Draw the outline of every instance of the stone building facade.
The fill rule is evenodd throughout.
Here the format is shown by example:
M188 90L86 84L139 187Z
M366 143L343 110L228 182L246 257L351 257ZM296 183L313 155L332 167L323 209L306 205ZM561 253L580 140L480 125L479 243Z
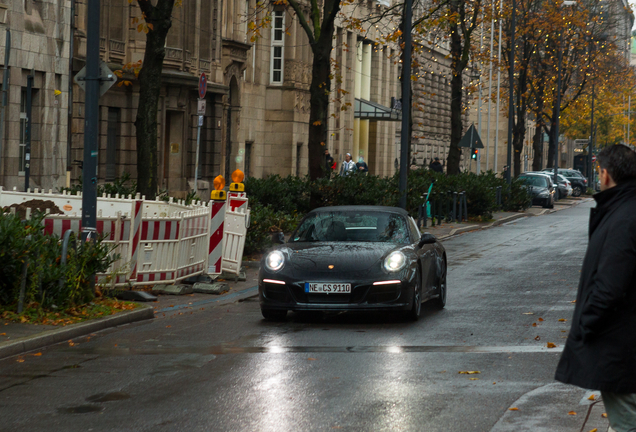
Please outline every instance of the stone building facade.
M0 184L6 188L24 189L27 166L29 170L29 186L33 188L54 189L65 184L67 159L68 91L68 74L70 50L70 0L26 0L22 1L8 1L0 3L0 31L0 54L0 62L4 68L10 68L4 122L0 127L1 132L0 157ZM32 76L31 131L31 154L27 155L26 129L27 125L27 90L28 76ZM11 46L8 65L5 60L8 53L5 40L6 29L11 31Z

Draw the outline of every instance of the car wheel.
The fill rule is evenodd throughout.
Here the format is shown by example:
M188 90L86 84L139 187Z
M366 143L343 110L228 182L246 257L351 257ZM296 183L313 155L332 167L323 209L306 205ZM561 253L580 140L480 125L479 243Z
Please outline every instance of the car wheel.
M431 304L437 309L442 309L446 306L447 290L447 270L446 261L444 260L442 265L441 274L438 284L439 284L438 291L439 289L439 297L435 298L436 299L431 300Z
M416 280L415 289L412 308L409 314L409 318L413 321L417 321L421 314L422 295L421 282L421 274L418 268L416 275Z
M548 198L546 198L542 206L544 208L550 208L550 199Z
M579 197L581 195L582 191L580 187L578 186L574 186L573 189L572 196L577 197Z
M261 309L262 316L267 320L270 321L281 321L285 320L287 314L286 310L265 309Z

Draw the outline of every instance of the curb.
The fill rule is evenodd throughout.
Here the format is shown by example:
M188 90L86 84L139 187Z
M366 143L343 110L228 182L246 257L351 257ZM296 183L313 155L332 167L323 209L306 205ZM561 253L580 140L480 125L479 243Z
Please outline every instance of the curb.
M473 226L468 226L454 229L447 235L450 237L464 232L476 230L482 228L481 226L477 225L471 225Z
M492 227L499 226L512 221L526 217L533 216L532 214L523 213L520 213L512 215L500 219L495 221L491 224L485 227Z
M218 298L208 299L203 300L189 304L185 304L177 305L156 310L156 313L176 311L185 308L193 308L204 305L213 304L216 306L232 303L239 301L245 300L245 299L258 296L258 285L253 287L247 288L242 290L229 293Z
M154 311L152 306L148 305L141 305L136 310L128 311L86 322L72 325L57 329L45 331L31 336L26 336L12 341L6 342L0 344L0 359L9 357L45 347L109 328L138 321L154 318Z

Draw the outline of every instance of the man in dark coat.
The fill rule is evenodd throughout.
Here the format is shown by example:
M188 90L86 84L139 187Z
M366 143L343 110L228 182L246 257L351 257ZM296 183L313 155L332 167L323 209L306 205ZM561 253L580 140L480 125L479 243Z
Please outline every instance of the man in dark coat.
M436 172L443 173L443 167L438 157L435 157L433 161L431 163L430 162L429 169Z
M600 168L601 192L594 195L597 205L591 212L589 227L589 244L583 264L571 329L555 375L558 381L589 389L600 390L611 427L617 432L636 432L636 152L623 145L615 145L602 150L598 156Z

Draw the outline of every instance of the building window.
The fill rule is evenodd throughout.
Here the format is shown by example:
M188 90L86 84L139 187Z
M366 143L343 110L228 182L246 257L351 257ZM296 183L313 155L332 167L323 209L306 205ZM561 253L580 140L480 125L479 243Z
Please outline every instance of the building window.
M274 11L273 15L272 36L272 45L270 67L270 84L283 84L284 53L284 39L285 35L284 20L284 11Z
M26 162L25 158L26 150L27 128L27 93L26 89L22 89L21 93L20 114L20 123L19 146L19 173L24 175L25 171Z
M251 176L251 159L253 146L253 142L248 140L245 144L245 149L244 170L245 178L247 178Z
M114 181L117 175L116 169L117 167L117 158L118 144L120 136L119 132L120 126L120 108L115 108L109 107L108 110L107 133L106 160L105 181Z

